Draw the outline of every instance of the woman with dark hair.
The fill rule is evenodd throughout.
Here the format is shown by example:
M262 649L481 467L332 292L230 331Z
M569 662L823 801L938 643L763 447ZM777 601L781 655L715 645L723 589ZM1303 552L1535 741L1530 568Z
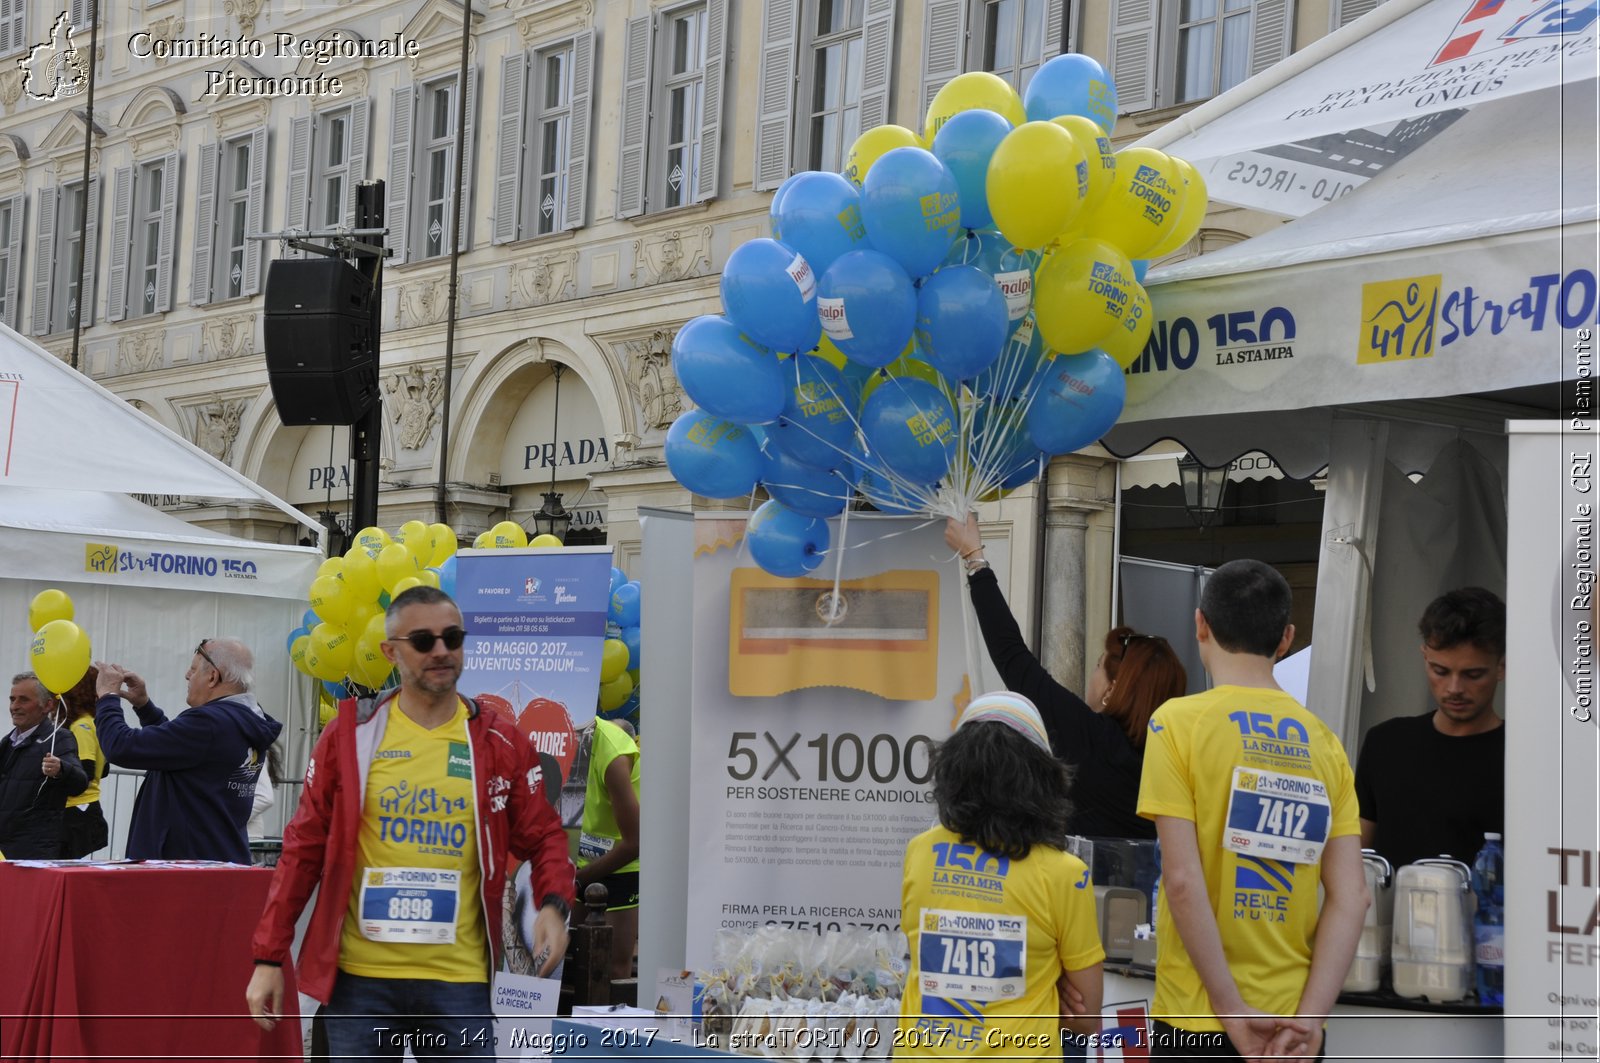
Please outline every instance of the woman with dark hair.
M1075 811L1070 820L1068 833L1087 836L1153 839L1154 825L1136 814L1148 718L1166 700L1186 694L1186 670L1165 639L1121 627L1112 629L1082 698L1057 682L1028 648L983 551L976 515L970 513L965 523L950 519L944 537L965 563L971 597L988 653L1005 686L1030 698L1039 710L1056 756L1074 769Z
M88 787L81 793L68 799L62 820L60 857L64 859L80 859L104 847L108 841L108 827L100 803L100 781L109 767L98 741L94 713L98 670L91 665L84 676L58 700L54 713L57 724L67 728L77 743L79 758L89 779Z
M983 695L967 705L952 736L937 747L932 758L933 792L940 823L912 839L905 853L901 921L910 945L911 969L906 980L895 1055L1060 1059L1062 1026L1084 1035L1099 1030L1104 952L1099 940L1093 887L1086 864L1063 849L1070 811L1068 769L1051 753L1043 722L1033 704L1018 694L1003 692ZM1070 988L1074 1001L1069 1013L1064 1000Z

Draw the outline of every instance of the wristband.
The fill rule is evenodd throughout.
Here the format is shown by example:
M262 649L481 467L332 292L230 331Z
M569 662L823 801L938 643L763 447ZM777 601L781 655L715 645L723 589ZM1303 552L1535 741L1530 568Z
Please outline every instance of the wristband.
M275 968L281 968L282 966L281 962L261 959L256 959L253 961L256 966L265 966Z
M966 571L969 576L982 569L991 567L989 560L982 558L966 562Z

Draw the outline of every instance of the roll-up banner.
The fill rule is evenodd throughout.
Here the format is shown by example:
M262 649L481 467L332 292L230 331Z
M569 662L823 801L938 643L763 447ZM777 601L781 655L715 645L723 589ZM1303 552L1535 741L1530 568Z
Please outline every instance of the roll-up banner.
M578 826L586 784L586 757L580 757L578 735L595 717L610 595L611 548L607 547L572 547L557 549L462 550L459 554L456 595L468 634L460 689L488 709L507 713L538 750L546 771L553 765L560 770L563 823Z
M691 882L685 944L688 966L705 968L718 930L749 931L768 924L818 932L899 927L902 859L907 840L934 822L929 763L933 744L948 735L965 695L962 591L942 537L943 520L851 517L842 534L838 520L829 523L834 548L810 578L777 579L758 568L742 541L745 520L697 520L692 611L694 638L689 846Z

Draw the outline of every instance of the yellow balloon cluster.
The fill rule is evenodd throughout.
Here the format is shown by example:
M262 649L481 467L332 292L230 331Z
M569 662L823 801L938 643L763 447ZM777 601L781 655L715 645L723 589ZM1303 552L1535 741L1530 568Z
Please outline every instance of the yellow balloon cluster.
M33 597L29 607L29 621L33 636L30 645L30 658L33 671L49 692L59 695L71 689L86 673L93 657L90 638L74 620L75 610L71 597L59 589L49 588Z

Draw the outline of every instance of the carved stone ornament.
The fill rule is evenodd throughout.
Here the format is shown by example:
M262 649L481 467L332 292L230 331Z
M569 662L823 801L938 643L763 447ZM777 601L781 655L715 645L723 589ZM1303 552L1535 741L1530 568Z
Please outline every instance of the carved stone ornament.
M576 250L538 256L512 267L511 308L539 306L575 297Z
M233 15L239 24L241 35L247 37L253 37L255 33L255 24L264 5L264 0L225 0L224 9L227 13Z
M709 274L711 267L710 250L713 231L709 225L697 229L683 230L674 229L646 235L635 241L636 271L642 284L661 283Z
M235 314L219 317L207 317L202 326L201 348L206 360L212 361L245 357L253 353L256 313Z
M22 96L23 74L21 68L13 67L9 69L0 69L0 101L9 113Z
M183 37L186 21L183 13L176 13L164 18L151 20L148 25L148 33L153 41L158 40L170 44ZM169 57L163 53L152 57L157 66L165 66L169 61Z
M392 373L384 378L384 388L388 396L386 404L395 427L395 440L402 449L415 451L421 449L428 441L440 419L439 403L444 381L442 369L412 365L406 371Z
M664 430L686 409L686 399L671 367L670 351L676 328L661 328L649 334L622 341L615 345L627 369L627 386L642 415L642 424L648 428Z
M143 373L161 366L166 331L164 327L156 327L123 334L118 339L115 363L117 372L123 374Z
M534 44L563 34L576 32L592 25L594 10L593 0L507 0L507 6L518 14L517 25L524 44Z
M226 464L231 464L232 449L239 432L246 403L244 399L216 400L206 405L194 407L192 411L195 419L194 442L204 451Z
M442 322L448 313L449 303L449 276L445 274L432 279L426 279L402 287L397 302L397 321L400 328L423 326Z

